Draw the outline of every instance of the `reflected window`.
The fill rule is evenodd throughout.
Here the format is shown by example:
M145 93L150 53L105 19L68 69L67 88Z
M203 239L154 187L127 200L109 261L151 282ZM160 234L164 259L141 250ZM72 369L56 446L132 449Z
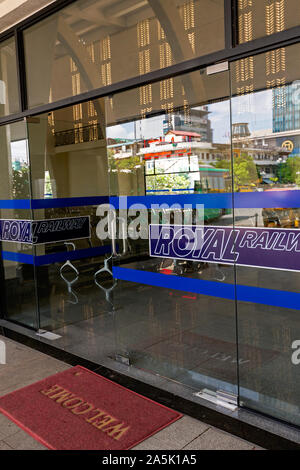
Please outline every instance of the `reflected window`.
M100 196L108 195L107 168L107 159L105 135L105 125L104 100L97 100L61 109L50 113L27 119L31 168L32 187L33 197L39 199L49 199L75 197Z
M10 114L17 113L19 110L19 98L17 77L16 50L14 39L10 39L1 43L0 44L0 117L6 116Z
M23 120L15 123L3 126L0 126L1 155L0 166L0 199L30 199L30 193L29 161L28 148L28 144L26 124Z
M110 187L112 195L133 195L186 194L216 192L227 192L231 190L230 119L230 106L226 94L228 90L228 72L208 76L204 70L178 77L173 80L174 95L161 100L161 90L165 85L165 81L153 84L151 105L146 116L137 97L143 88L115 95L111 100L106 100L107 137L110 173ZM136 112L135 120L128 119L128 109L133 116Z

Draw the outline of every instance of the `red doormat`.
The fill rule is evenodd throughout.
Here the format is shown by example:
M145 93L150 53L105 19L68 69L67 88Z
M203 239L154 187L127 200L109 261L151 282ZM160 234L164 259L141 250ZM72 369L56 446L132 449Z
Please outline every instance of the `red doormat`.
M37 440L52 450L126 450L131 448L183 416L181 414L127 389L80 366L76 366L0 398L0 411Z

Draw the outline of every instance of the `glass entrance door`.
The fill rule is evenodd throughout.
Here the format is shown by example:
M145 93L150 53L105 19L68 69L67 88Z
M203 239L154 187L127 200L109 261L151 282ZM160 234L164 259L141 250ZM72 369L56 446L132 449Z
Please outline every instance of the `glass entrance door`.
M0 209L2 222L1 229L2 238L1 247L1 259L2 263L1 290L3 317L8 320L21 324L34 329L38 329L37 301L35 287L35 269L33 261L33 246L19 242L18 233L19 221L31 221L31 196L30 167L28 145L28 137L26 121L20 121L0 127L1 166L0 173Z
M98 220L97 207L108 202L108 171L104 116L101 115L102 104L101 99L58 110L50 114L43 114L27 120L31 168L32 198L31 204L35 238L34 243L34 260L36 272L36 288L39 316L39 328L48 331L54 331L56 335L62 336L61 345L67 344L70 350L79 355L81 351L89 351L89 345L94 359L101 360L97 346L97 341L101 344L101 327L96 328L98 318L99 325L109 311L110 305L102 288L98 285L96 273L103 267L105 256L111 255L111 241L99 238L96 232ZM110 276L106 275L103 289L110 281Z
M299 60L300 46L298 44L235 62L232 66L232 132L234 171L234 184L235 228L237 232L236 247L239 254L236 270L237 288L238 349L241 357L245 357L245 351L250 351L246 361L239 364L240 398L242 405L295 424L300 425L299 400L299 348L300 344L299 301L300 262L299 229L300 211L299 207L300 163L300 112L299 89Z
M197 72L151 85L115 96L106 102L106 108L110 187L110 203L114 212L111 230L115 236L113 264L116 347L111 359L183 384L191 388L191 393L225 391L237 395L237 373L238 361L236 343L235 278L233 265L218 262L219 241L215 234L229 233L233 226L232 191L229 71L209 76L205 69ZM206 233L206 250L201 260L197 254L201 237L200 233ZM179 228L180 236L176 251L172 237ZM163 226L172 230L167 234L152 235ZM188 251L186 236L182 231L183 223L191 237ZM196 226L200 230L196 238L195 234Z

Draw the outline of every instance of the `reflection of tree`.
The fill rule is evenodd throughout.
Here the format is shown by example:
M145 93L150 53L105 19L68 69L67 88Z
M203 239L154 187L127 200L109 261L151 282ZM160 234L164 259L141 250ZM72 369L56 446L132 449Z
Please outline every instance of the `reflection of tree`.
M286 162L280 164L275 167L274 173L276 174L276 178L283 184L295 184L300 185L300 157L289 157Z
M145 164L141 161L140 157L136 156L132 156L123 158L118 158L118 155L114 153L111 149L108 149L108 152L109 166L111 170L115 169L116 170L133 170L137 168L139 168Z
M24 165L20 170L17 170L13 169L12 182L12 193L14 199L28 199L29 197L29 172L28 165Z
M258 179L258 171L256 166L252 157L245 153L241 153L240 157L235 155L233 163L234 179L235 190L237 190L239 187L256 183ZM216 168L228 169L231 170L231 160L222 160L216 163Z
M168 174L164 174L166 175L150 176L147 179L147 190L157 190L170 189L168 190L177 189L185 189L189 188L190 183L187 174L180 175Z
M252 157L246 155L244 156L236 157L234 161L234 176L235 186L250 185L248 184L256 183L258 178L258 174L257 169Z

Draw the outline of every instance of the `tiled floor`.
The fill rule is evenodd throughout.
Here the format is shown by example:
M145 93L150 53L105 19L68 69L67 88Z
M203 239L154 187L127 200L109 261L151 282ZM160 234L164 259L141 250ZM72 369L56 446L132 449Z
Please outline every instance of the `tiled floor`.
M177 450L182 449L191 450L220 449L243 450L260 449L251 443L238 438L187 416L186 416L138 445L135 449L146 450ZM48 376L64 370L70 367L66 364L13 341L0 336L1 340L5 341L6 345L7 365L0 365L0 397L12 391L40 380ZM45 448L4 416L0 413L0 450L40 450Z

